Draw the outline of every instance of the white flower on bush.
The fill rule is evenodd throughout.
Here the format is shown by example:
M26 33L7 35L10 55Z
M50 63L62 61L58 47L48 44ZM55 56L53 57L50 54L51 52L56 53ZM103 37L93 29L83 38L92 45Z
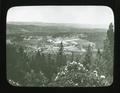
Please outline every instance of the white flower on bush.
M76 64L78 63L74 61L69 64Z
M95 69L94 71L90 72L90 77L97 78L99 78L98 73Z
M78 86L78 83L76 83L75 86Z
M80 66L79 68L78 66L78 70L81 70Z
M77 64L82 67L83 67L83 64L79 63Z
M74 62L69 62L67 65L68 70L73 70L71 71L76 70L84 70L85 72L85 67L83 66L84 65L79 62L73 61Z
M65 71L67 71L68 70L66 65L65 67Z
M55 79L55 82L58 78L58 74Z
M19 83L14 81L10 79L9 82L11 84L15 86L20 86L20 84Z
M93 72L96 77L98 77L98 73L95 69Z
M99 77L104 79L107 78L103 75L102 75Z

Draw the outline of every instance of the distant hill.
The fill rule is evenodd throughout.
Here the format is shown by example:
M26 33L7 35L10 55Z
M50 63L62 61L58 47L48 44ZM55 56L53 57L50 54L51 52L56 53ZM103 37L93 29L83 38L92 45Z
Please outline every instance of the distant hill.
M7 31L10 32L14 32L12 33L16 32L20 33L21 32L106 32L106 29L105 28L101 28L98 26L89 25L85 25L81 24L82 25L78 24L64 23L44 23L40 22L42 23L38 22L11 22L7 23Z

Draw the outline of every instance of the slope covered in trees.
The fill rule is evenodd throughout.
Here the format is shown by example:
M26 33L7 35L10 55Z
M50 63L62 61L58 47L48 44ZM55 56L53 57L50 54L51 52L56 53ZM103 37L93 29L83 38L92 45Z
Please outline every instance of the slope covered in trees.
M6 51L7 56L6 60L7 70L7 78L10 84L17 86L30 86L49 87L93 87L108 86L112 84L113 80L113 70L114 50L114 34L113 27L112 23L111 23L108 30L107 29L107 34L106 38L104 42L104 48L102 52L99 48L96 54L94 53L92 48L90 45L86 48L86 52L81 55L76 56L75 53L67 54L64 53L64 46L62 42L59 45L59 49L56 54L42 53L42 51L38 51L33 55L30 57L27 55L22 46L17 46L14 44L7 44Z

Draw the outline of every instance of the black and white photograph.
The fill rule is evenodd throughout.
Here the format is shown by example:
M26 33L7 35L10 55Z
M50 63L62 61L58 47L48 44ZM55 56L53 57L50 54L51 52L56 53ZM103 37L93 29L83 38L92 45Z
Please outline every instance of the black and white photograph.
M111 8L107 6L77 6L54 6L50 5L48 6L18 6L12 7L8 10L6 19L6 68L7 80L9 84L13 86L26 87L107 87L112 85L113 81L113 75L114 67L113 69L114 61L114 34L115 30L114 21L114 14Z

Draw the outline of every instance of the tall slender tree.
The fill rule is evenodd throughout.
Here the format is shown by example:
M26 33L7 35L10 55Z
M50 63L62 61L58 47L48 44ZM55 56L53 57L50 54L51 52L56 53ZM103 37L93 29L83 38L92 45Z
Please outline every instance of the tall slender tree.
M66 64L66 57L63 50L64 50L63 43L61 41L59 49L56 60L57 61L57 65L58 67L62 66Z
M84 61L83 63L85 67L86 67L89 71L91 66L92 60L92 47L89 45L88 45L85 56Z
M114 24L110 23L109 28L107 31L107 35L106 38L104 42L104 46L103 57L105 61L104 64L105 62L105 68L104 68L107 75L110 74L108 75L113 75L113 65L114 51L114 36L113 25Z
M41 59L41 55L39 51L38 50L35 56L34 63L33 63L35 67L34 68L35 71L38 72L40 71L42 66L41 67L42 62Z
M71 58L71 62L75 61L74 60L74 53L72 52Z

